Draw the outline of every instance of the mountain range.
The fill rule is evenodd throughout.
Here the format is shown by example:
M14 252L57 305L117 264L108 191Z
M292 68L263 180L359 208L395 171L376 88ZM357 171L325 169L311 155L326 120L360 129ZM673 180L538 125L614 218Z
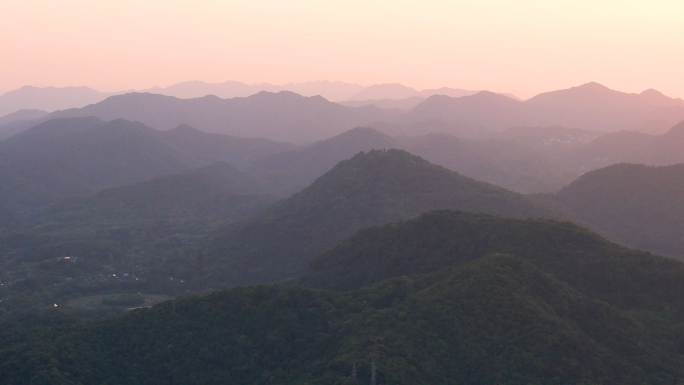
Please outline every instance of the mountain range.
M638 94L630 94L612 90L596 83L588 83L577 87L541 94L524 101L519 101L500 95L489 92L481 92L474 95L455 98L439 95L432 96L414 108L405 119L410 122L435 119L481 125L490 130L499 131L518 126L553 126L557 125L594 131L611 132L624 130L654 133L662 133L684 119L684 101L667 97L654 90L648 90Z
M157 131L142 124L126 121L121 119L105 122L93 117L50 120L0 142L0 172L3 176L0 188L4 193L0 196L0 206L31 211L67 197L88 195L103 189L142 181L219 161L229 162L238 166L246 166L256 159L293 148L291 144L275 142L262 139L247 139L218 134L207 134L183 125L168 131Z
M44 120L57 118L94 116L104 120L123 119L141 122L158 130L168 130L184 124L209 133L219 133L250 138L263 137L271 140L305 142L327 138L369 121L393 119L397 112L370 106L355 108L342 106L319 97L305 97L289 92L270 93L263 92L244 98L223 99L213 96L208 96L196 99L180 99L172 97L152 94L130 94L113 96L100 103L77 109L59 111L46 116Z
M80 109L72 109L47 115L43 120L60 117L93 116L106 120L121 118L142 122L157 129L165 130L184 124L209 132L217 132L246 137L264 137L281 141L310 142L335 135L359 125L368 125L374 122L403 126L411 126L413 134L426 134L435 129L435 122L442 122L442 130L449 126L464 127L476 127L475 132L499 131L518 126L560 126L605 132L628 130L660 134L684 119L684 101L667 97L654 90L648 90L638 94L630 94L611 90L596 83L589 83L578 87L541 94L525 101L485 91L459 97L432 95L408 111L394 109L386 110L373 105L358 107L345 107L317 96L305 97L284 91L275 94L262 91L251 96L225 99L210 95L194 99L181 99L156 95L134 93L114 96L103 101ZM0 126L0 137L6 137L37 123L33 121ZM455 93L440 89L434 92ZM391 89L400 85L384 85ZM420 125L426 125L421 132Z
M331 101L361 101L366 105L368 99L390 99L394 100L412 97L423 99L438 93L456 97L472 94L477 92L450 88L428 89L421 91L398 84L379 84L366 87L356 84L341 82L315 81L277 85L265 83L251 85L235 81L228 81L221 83L209 83L201 81L187 81L164 87L154 87L135 91L133 90L118 92L102 92L86 87L45 87L25 86L0 95L0 117L22 109L36 109L51 112L58 110L83 107L87 105L97 103L111 96L130 92L151 93L176 97L182 99L190 99L213 95L222 98L248 97L263 91L275 93L283 91L289 91L305 96L321 96Z

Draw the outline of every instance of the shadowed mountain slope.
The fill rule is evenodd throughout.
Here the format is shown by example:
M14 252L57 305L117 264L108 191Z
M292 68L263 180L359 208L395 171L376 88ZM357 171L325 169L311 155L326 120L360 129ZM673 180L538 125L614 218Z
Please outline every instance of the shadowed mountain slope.
M211 165L186 171L180 174L165 175L143 182L101 191L91 197L70 199L57 204L42 214L36 221L41 222L61 223L63 227L77 223L86 227L105 224L127 225L141 220L180 219L209 219L230 222L244 217L275 202L276 198L262 195L262 186L226 163L216 163ZM244 213L234 211L243 209Z
M572 223L543 220L503 218L484 214L442 210L424 214L415 219L363 229L334 248L311 261L312 272L302 280L307 284L338 290L355 289L397 276L428 273L449 266L462 264L492 253L504 253L524 257L541 269L592 295L609 291L615 296L602 298L618 306L627 306L638 298L630 297L630 291L646 289L672 268L679 274L684 273L684 265L675 260L661 257L652 257L650 253L628 249L610 242L591 232ZM643 282L630 282L629 276L638 272L653 275ZM673 302L676 295L673 291L667 295ZM616 276L610 279L605 278L612 273Z
M370 269L377 279L398 262L403 266L429 264L432 273L391 278L354 292L337 293L294 286L266 285L232 289L201 297L182 298L147 309L133 311L123 317L85 324L38 327L69 322L55 310L18 322L4 322L0 331L0 376L16 383L39 382L68 384L91 383L130 384L184 383L211 384L226 382L261 384L341 384L368 383L375 365L378 383L445 384L499 383L676 384L684 375L682 370L684 266L679 262L619 247L573 225L547 221L503 219L492 216L443 211L427 214L411 221L364 230L342 245L369 251L368 241L375 245L371 252L353 260L339 278L361 273L354 268ZM521 251L520 256L486 252L497 248Z
M572 213L578 218L608 233L612 234L629 246L684 259L684 164L670 166L654 167L635 164L619 164L587 173L562 189L555 195L543 197L548 201L554 202Z
M219 284L243 284L274 281L295 277L304 271L309 261L319 253L366 226L409 218L433 209L449 208L490 213L515 217L559 217L558 213L532 202L527 198L499 187L465 177L400 150L374 151L362 153L340 163L305 189L246 223L225 229L210 239L207 246L216 265L212 270L213 278Z
M0 184L0 190L6 192L0 198L0 206L41 206L66 197L88 195L101 189L133 183L218 161L226 161L245 167L259 158L293 148L293 145L260 139L247 139L218 134L207 134L185 126L165 132L159 132L144 125L119 119L107 123L94 117L49 120L0 143L0 172L5 176Z

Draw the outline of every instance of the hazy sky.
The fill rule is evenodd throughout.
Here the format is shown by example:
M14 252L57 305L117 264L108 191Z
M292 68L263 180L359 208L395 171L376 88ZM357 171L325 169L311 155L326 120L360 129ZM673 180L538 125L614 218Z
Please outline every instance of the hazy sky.
M522 97L596 81L614 89L633 93L652 87L671 96L684 97L684 0L562 0L448 0L343 0L193 0L0 0L0 94L23 85L50 86L87 85L104 91L165 86L187 80L287 83L314 80L337 80L364 84L398 82L420 89L444 86L510 92Z

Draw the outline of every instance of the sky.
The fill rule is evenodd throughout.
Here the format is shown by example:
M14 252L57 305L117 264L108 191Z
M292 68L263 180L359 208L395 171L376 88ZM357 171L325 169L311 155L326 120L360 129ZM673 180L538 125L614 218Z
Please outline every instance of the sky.
M684 0L570 0L474 0L314 0L0 0L0 94L25 85L42 86L88 86L105 92L165 86L184 81L199 80L215 83L231 80L252 84L265 82L276 84L320 80L341 81L360 84L401 83L419 89L447 87L512 93L525 99L541 92L567 88L594 81L622 92L640 92L651 87L673 97L684 97L684 22Z

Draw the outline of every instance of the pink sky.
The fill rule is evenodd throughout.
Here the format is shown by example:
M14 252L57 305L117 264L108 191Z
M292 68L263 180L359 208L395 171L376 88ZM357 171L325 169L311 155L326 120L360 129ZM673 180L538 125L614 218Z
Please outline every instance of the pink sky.
M346 81L364 85L397 82L420 89L444 86L510 92L524 98L539 93L595 81L620 91L637 92L653 87L670 96L684 97L684 42L684 1L676 0L578 0L572 1L510 0L449 1L355 0L255 0L251 1L211 0L5 0L0 2L0 94L24 85L47 86L83 85L102 90L140 89L191 80L283 83L316 80Z

